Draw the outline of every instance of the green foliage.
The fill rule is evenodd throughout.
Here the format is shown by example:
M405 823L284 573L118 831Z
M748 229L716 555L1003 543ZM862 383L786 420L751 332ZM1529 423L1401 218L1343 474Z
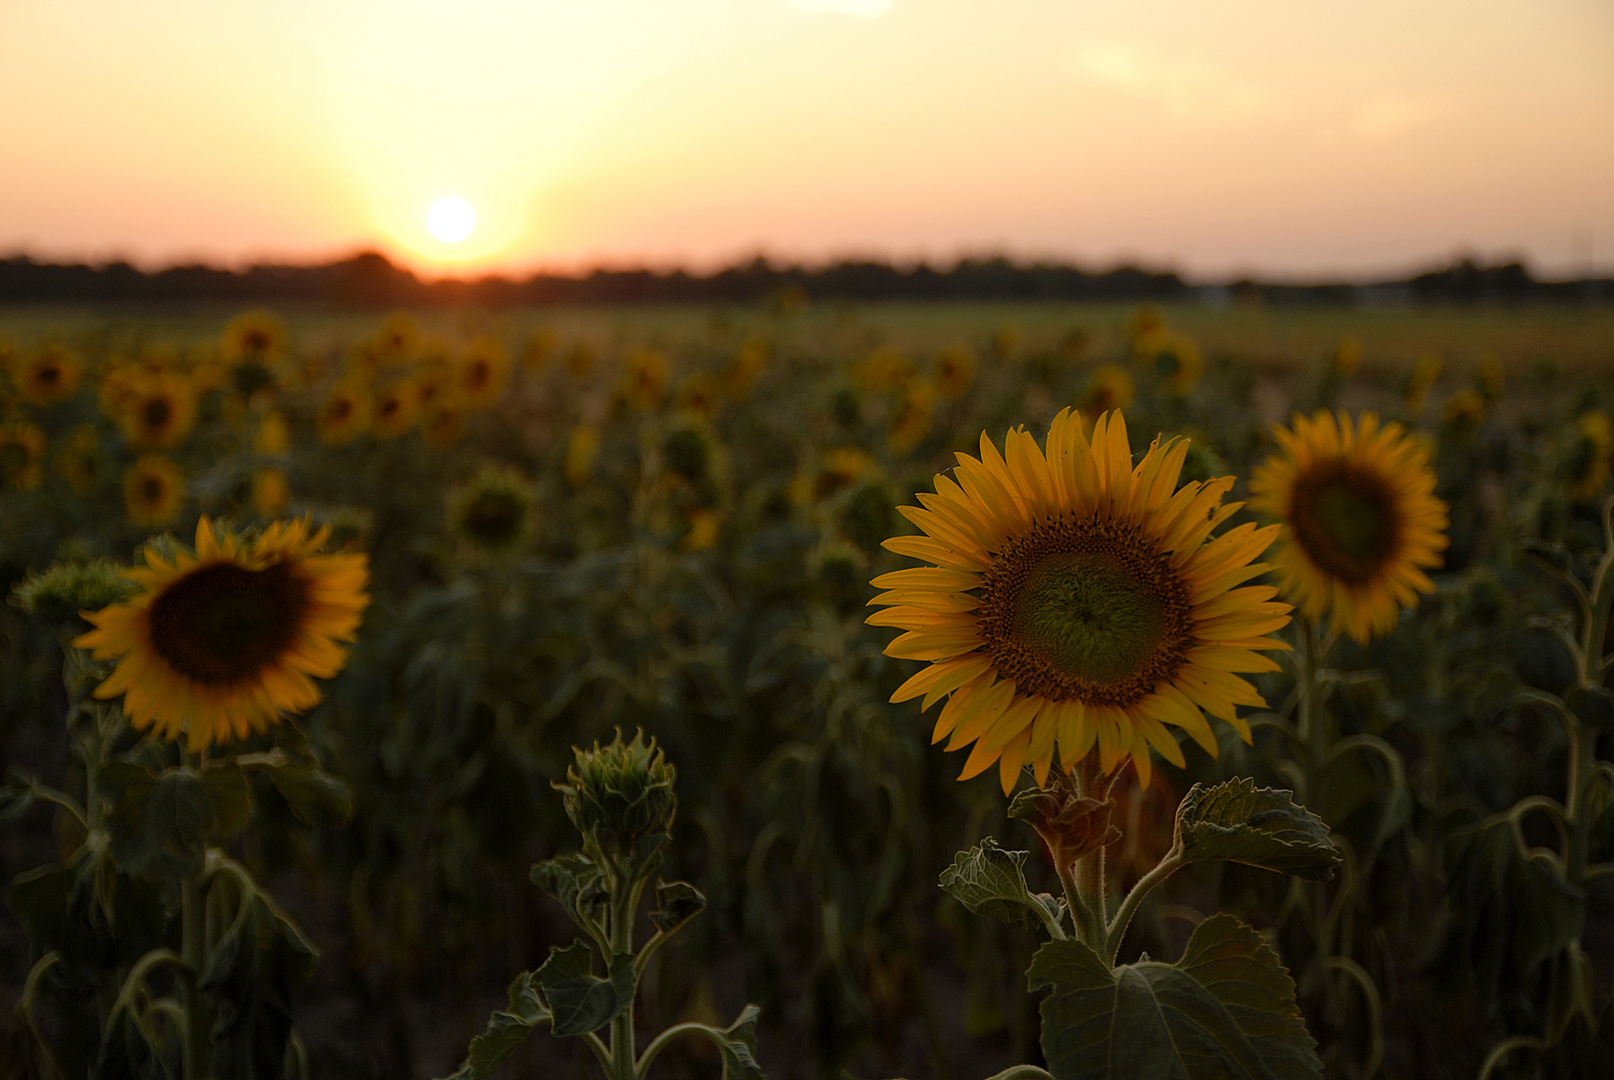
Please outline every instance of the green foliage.
M1314 1042L1302 1023L1289 974L1261 935L1228 914L1208 918L1195 929L1180 960L1172 965L1147 960L1112 969L1090 948L1077 940L1047 942L1037 953L1027 974L1032 990L1048 990L1041 1004L1044 1055L1056 1080L1296 1080L1323 1075Z
M619 954L612 957L607 978L602 979L593 974L593 951L588 942L578 939L565 948L553 947L548 958L532 975L532 980L541 992L552 1014L552 1029L557 1036L575 1036L592 1032L604 1026L623 1012L631 1003L636 987L632 954Z
M1329 841L1329 828L1314 814L1293 802L1291 792L1257 788L1253 779L1236 778L1210 788L1195 783L1178 806L1175 834L1176 846L1186 861L1228 860L1313 880L1327 880L1341 864L1341 857Z
M509 1003L506 1010L493 1012L485 1031L471 1040L465 1062L445 1080L490 1080L509 1057L522 1046L533 1029L551 1020L550 1010L540 996L535 972L523 972L514 979L508 990Z
M941 873L940 886L973 913L1007 922L1029 931L1048 930L1057 938L1063 934L1058 929L1063 917L1064 903L1045 893L1031 894L1026 883L1023 868L1030 852L1004 850L991 838L986 838L979 846L958 854L952 865Z

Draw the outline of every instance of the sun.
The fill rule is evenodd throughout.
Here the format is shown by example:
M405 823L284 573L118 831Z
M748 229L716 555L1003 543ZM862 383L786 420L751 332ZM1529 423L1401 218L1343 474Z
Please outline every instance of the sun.
M445 243L457 243L467 238L476 226L476 214L474 208L462 197L451 195L438 199L428 210L426 220L428 230L434 238Z

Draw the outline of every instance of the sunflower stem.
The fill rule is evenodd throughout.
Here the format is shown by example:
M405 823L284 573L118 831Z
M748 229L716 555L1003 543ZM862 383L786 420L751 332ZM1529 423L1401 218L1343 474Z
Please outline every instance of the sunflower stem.
M613 892L609 922L610 953L605 958L608 969L616 956L630 954L633 949L633 923L646 882L643 873L631 879L624 875L620 866L613 866L611 871ZM634 1028L634 1001L630 998L626 1008L610 1022L609 1062L606 1070L611 1080L636 1080L638 1075Z

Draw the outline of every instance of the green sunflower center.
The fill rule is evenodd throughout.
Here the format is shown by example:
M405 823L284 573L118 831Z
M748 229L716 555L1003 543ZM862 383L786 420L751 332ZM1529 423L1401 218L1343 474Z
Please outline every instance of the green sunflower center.
M984 575L979 610L979 626L1000 678L1013 679L1020 694L1119 706L1130 705L1173 676L1193 642L1188 588L1157 543L1134 524L1096 516L1047 522L1005 546Z
M178 674L203 685L222 686L241 683L283 659L301 632L310 598L307 583L285 562L254 571L227 561L203 566L177 579L152 600L148 613L152 647Z
M1372 580L1397 550L1401 530L1396 497L1380 475L1341 463L1334 463L1305 473L1296 480L1289 522L1300 546L1321 571L1355 586Z

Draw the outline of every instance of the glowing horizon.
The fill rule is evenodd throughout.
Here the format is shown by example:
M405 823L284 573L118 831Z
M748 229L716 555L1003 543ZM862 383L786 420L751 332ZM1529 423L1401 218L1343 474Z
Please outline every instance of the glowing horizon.
M715 267L755 254L815 264L850 255L943 262L987 252L1100 266L1128 260L1206 278L1235 275L1360 277L1411 269L1469 250L1485 258L1521 257L1546 276L1614 267L1614 11L1592 0L1323 4L1301 10L1275 0L1230 0L1212 10L1180 0L1143 0L1122 10L1060 0L1007 0L988 15L968 0L287 0L223 6L196 0L154 0L135 9L106 0L63 0L28 8L0 1L0 97L21 105L0 115L0 253L142 264L316 262L372 248L428 277L628 265ZM476 207L476 229L456 244L432 238L425 213L448 192Z

